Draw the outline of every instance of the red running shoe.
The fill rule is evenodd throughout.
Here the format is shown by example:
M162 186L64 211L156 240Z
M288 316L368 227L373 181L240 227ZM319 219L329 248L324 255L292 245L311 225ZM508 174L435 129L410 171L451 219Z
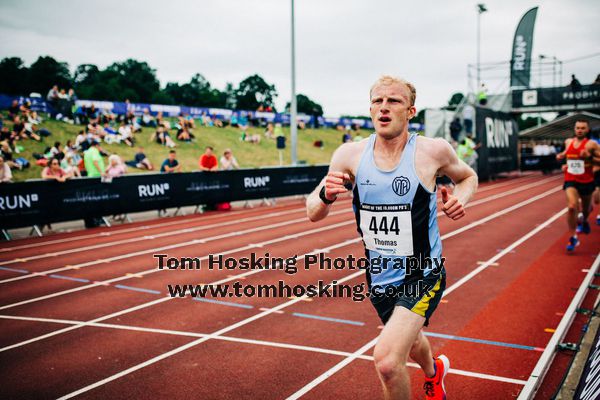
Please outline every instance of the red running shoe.
M426 395L426 400L446 400L446 393L444 383L444 379L450 367L449 359L445 355L441 355L434 360L435 375L431 378L425 377L425 382L423 387Z

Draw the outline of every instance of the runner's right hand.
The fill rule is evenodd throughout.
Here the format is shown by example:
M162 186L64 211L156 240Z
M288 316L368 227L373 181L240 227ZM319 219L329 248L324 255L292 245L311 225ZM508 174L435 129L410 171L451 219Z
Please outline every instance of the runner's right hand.
M344 185L345 182L349 182L350 178L349 174L341 172L335 171L329 171L326 177L325 182L325 197L333 202L336 199L338 194L347 192L348 190Z

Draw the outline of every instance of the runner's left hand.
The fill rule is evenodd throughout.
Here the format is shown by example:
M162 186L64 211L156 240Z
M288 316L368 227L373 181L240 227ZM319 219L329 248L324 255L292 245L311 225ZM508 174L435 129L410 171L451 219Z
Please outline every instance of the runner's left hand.
M461 218L465 215L464 205L460 202L456 196L449 194L447 188L443 187L441 189L442 201L443 205L442 210L448 217L454 219L452 220L457 220Z

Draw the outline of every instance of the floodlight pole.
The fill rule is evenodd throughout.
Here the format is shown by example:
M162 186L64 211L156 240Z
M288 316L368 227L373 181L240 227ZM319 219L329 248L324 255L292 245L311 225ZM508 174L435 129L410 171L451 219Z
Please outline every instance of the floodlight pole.
M480 75L480 41L481 43L480 36L481 36L480 27L481 14L487 11L486 5L481 3L477 5L477 10L478 14L477 23L477 72L477 80L476 93L478 93L481 84Z
M294 0L291 0L291 92L290 113L291 149L291 161L293 166L297 165L297 105L295 81L295 29L294 6Z

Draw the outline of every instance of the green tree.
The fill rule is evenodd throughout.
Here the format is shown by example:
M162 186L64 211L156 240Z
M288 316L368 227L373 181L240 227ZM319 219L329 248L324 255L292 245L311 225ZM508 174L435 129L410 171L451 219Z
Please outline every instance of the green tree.
M160 89L160 85L156 75L156 70L151 68L146 62L142 62L132 59L128 59L125 61L111 64L100 76L102 80L109 79L111 87L120 88L124 92L112 92L112 100L124 101L126 98L133 102L150 102L155 94Z
M236 108L243 110L256 110L261 105L266 107L271 106L274 110L274 100L278 95L274 85L268 84L263 78L256 74L241 81L236 91Z
M296 98L297 100L297 111L304 114L322 116L323 114L323 110L321 105L313 101L307 96L303 94L297 94ZM286 110L290 110L290 101L286 105Z
M209 82L200 74L195 74L188 83L181 85L177 83L168 83L163 91L167 95L172 98L174 103L190 106L205 107L220 107L224 106L224 98L221 92L217 89L212 88Z
M24 63L22 59L17 57L8 57L1 60L0 63L0 93L11 95L27 95L27 80L28 68L24 66Z
M68 64L64 62L59 62L49 56L41 56L29 67L27 82L28 80L28 92L38 92L44 94L54 85L58 85L61 88L70 88L72 84Z

